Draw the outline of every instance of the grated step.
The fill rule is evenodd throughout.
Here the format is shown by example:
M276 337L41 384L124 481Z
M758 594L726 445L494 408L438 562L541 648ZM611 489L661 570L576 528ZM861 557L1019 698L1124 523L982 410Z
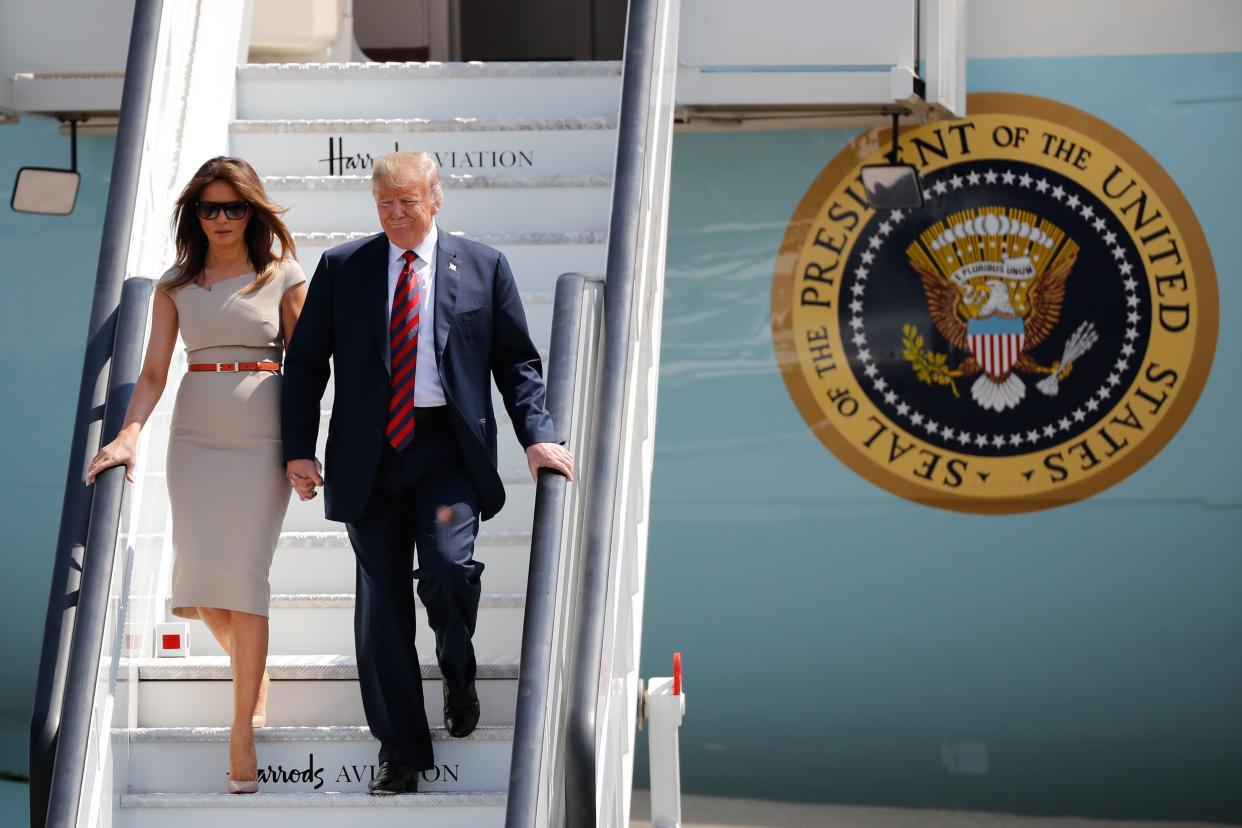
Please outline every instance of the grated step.
M193 656L184 658L136 658L122 659L121 670L123 675L130 668L136 669L138 682L191 680L200 681L230 681L232 674L228 656ZM299 680L343 680L356 681L358 676L356 658L351 655L306 655L268 656L267 669L272 681ZM477 676L479 680L513 680L518 678L519 667L517 659L511 656L498 656L493 658L478 658ZM438 679L442 677L439 666L433 661L424 661L419 665L423 679Z
M614 116L519 118L468 118L456 116L445 118L375 117L330 117L248 118L229 123L228 139L233 152L248 159L262 175L369 173L375 158L397 150L424 150L434 155L442 174L485 174L508 178L581 174L612 175L618 131ZM416 105L405 112L421 112Z
M321 653L325 651L347 654L355 651L354 624L355 594L351 591L327 593L275 593L270 598L268 653L275 656ZM473 644L477 658L497 658L507 655L515 657L520 654L525 597L522 593L486 593L481 596ZM224 656L224 651L206 626L198 621L192 621L189 636L189 656ZM414 629L417 652L430 654L435 652L435 638L421 601L415 592L416 616ZM284 586L280 580L273 579L276 589ZM409 587L413 592L415 581L411 575ZM490 581L486 571L483 578Z
M172 727L229 727L233 718L233 689L230 680L164 679L118 682L114 727L127 727L126 711L129 698L137 698L137 726L145 728ZM358 682L354 680L335 680L319 678L283 679L271 681L266 724L272 727L357 727L366 723ZM481 680L476 683L481 708L481 726L510 726L514 723L517 682L512 680ZM423 679L424 710L429 722L436 725L442 723L442 680L437 676Z
M620 62L573 62L340 63L246 64L237 68L237 111L240 119L405 117L446 118L463 115L462 101L468 101L472 112L499 118L565 117L617 117L621 91Z
M310 81L331 79L370 80L461 79L509 78L621 77L621 61L474 61L452 62L429 61L423 62L254 63L238 65L236 78L240 81L267 79Z
M256 742L270 743L279 742L356 741L367 742L375 741L368 726L328 726L324 727L261 727L254 730ZM113 730L113 735L128 739L132 743L183 743L190 742L227 743L230 739L231 727L152 727L127 729L119 728ZM514 730L512 726L479 726L464 741L512 741ZM456 739L444 727L431 727L432 741L452 741Z
M355 556L345 531L328 531L285 532L280 536L270 575L271 588L281 593L326 594L354 593L356 577ZM531 537L530 530L497 530L488 528L494 522L487 522L476 540L474 557L486 566L482 578L483 588L494 594L522 594L527 586Z
M243 796L201 793L187 794L160 793L122 794L118 799L127 828L167 828L171 821L179 828L218 828L223 818L234 828L304 828L309 824L307 809L314 809L314 828L356 828L360 823L372 828L500 828L504 824L507 795L503 790L466 792L432 792L383 797L377 797L364 793L261 793Z
M608 226L612 177L603 175L570 175L504 179L493 176L478 176L469 180L459 179L460 186L446 187L443 205L436 219L444 225L455 227L471 239L485 233L595 233ZM272 199L288 209L286 219L292 231L324 233L338 231L341 227L376 220L369 176L292 175L267 177L263 181ZM253 161L261 171L269 171Z
M260 787L271 793L363 792L377 772L379 744L367 727L313 727L263 728L255 731ZM225 787L231 727L192 728L117 729L112 732L113 746L129 752L129 792L193 793ZM421 773L419 790L460 792L501 788L506 783L512 749L513 727L478 727L468 738L453 738L442 728L432 729L434 766Z
M485 118L458 116L449 118L309 118L241 119L232 122L229 129L234 133L376 133L394 132L409 133L432 132L531 132L616 130L617 119L606 117L523 118Z

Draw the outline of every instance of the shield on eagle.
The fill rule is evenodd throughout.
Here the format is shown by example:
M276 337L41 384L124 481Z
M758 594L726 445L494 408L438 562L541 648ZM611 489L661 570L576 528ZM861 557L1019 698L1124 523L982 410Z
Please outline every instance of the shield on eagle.
M1023 319L1016 317L991 316L986 318L967 320L967 340L972 353L986 375L995 380L1002 380L1007 377L1023 351L1025 343L1025 325Z

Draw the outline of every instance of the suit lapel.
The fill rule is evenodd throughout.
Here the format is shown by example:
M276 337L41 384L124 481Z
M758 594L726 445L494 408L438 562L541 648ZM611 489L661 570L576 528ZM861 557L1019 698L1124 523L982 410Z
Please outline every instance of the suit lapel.
M438 238L435 277L435 348L438 363L442 362L443 354L454 319L454 311L459 281L457 257L458 250L454 238L441 230Z
M382 233L362 249L361 265L363 286L363 295L366 317L366 326L371 332L380 357L384 363L386 370L390 371L390 359L387 346L388 317L390 310L388 306L388 241L386 235Z

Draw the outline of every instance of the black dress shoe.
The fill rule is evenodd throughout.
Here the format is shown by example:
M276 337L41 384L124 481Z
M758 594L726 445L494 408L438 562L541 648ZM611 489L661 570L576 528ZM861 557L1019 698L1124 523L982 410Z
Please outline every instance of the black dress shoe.
M417 793L420 771L415 768L399 765L389 762L382 762L375 778L368 783L368 792L373 795L390 795L406 793Z
M444 721L447 731L456 738L463 738L470 735L477 725L480 717L480 707L474 681L462 688L454 687L445 679L442 680L444 699Z

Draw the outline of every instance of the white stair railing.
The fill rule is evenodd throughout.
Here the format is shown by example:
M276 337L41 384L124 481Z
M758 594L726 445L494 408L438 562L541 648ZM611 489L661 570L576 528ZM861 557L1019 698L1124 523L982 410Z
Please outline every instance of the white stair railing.
M627 27L622 104L605 288L605 319L585 523L582 585L569 707L565 824L576 827L628 825L639 686L639 665L658 378L679 11L679 0L633 0Z

